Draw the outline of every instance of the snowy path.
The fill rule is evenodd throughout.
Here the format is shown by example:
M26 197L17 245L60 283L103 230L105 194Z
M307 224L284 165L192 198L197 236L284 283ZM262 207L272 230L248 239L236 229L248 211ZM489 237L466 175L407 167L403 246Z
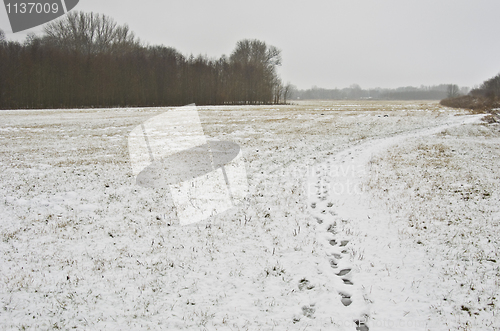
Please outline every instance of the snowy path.
M384 152L392 146L405 140L436 134L452 127L479 121L483 115L451 117L446 124L412 132L368 141L345 150L310 168L307 184L308 204L312 214L323 229L320 235L332 267L343 281L343 287L338 289L339 298L346 308L346 315L357 325L356 330L385 330L389 329L408 330L421 330L432 326L429 320L429 306L424 297L420 297L413 292L421 274L425 278L425 270L420 270L426 252L410 247L404 247L398 240L398 231L391 220L391 216L376 206L372 206L363 186L368 179L370 161L374 155Z

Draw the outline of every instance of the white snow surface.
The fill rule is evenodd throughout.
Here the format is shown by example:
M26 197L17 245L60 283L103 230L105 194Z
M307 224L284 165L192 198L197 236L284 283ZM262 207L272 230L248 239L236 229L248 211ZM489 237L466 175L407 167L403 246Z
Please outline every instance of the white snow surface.
M206 138L233 141L241 146L248 176L250 195L240 207L188 226L180 226L169 192L135 185L126 139L133 128L168 109L163 108L117 109L0 111L0 329L219 330L492 330L499 329L500 235L500 196L497 188L500 181L500 126L481 121L482 116L443 107L434 102L303 102L289 106L197 107Z

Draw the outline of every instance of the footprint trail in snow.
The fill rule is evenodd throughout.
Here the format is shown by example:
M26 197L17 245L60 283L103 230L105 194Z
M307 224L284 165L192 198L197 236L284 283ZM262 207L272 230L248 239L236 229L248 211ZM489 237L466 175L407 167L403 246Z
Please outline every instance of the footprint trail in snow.
M309 205L311 213L323 229L326 236L327 250L330 265L334 270L335 275L341 279L342 283L341 287L337 289L340 302L350 311L345 311L352 321L353 329L360 330L370 330L366 324L366 314L368 309L364 299L362 290L360 286L353 281L353 266L351 262L352 256L349 250L350 246L350 239L343 231L338 229L349 220L341 217L338 213L339 208L337 195L341 194L345 186L350 191L354 192L357 190L354 186L349 187L353 182L348 173L357 171L350 167L339 167L333 158L314 168L308 180L308 187ZM339 181L340 176L344 178L344 181Z
M482 116L452 117L447 124L403 134L372 140L347 149L310 168L307 183L308 206L311 213L318 223L321 231L320 237L324 238L324 246L331 266L335 271L335 275L342 280L341 286L337 290L339 299L346 310L345 315L352 320L353 329L360 331L370 331L369 325L370 309L371 302L365 290L369 286L374 284L361 284L356 281L356 274L361 272L354 255L355 251L359 252L363 248L356 244L358 238L352 237L353 233L350 227L351 223L355 223L359 226L364 226L369 220L369 204L363 191L363 183L368 178L369 172L368 165L374 153L386 151L390 146L406 139L435 134L454 126L478 121ZM375 222L371 222L367 227L373 227ZM375 225L380 230L384 225Z

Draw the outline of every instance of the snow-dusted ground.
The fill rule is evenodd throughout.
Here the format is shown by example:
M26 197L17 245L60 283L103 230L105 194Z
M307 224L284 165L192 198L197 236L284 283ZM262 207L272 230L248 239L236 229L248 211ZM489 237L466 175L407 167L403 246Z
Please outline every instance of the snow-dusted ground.
M190 226L179 226L172 201L164 191L134 185L126 139L132 128L168 109L155 108L137 109L2 111L0 117L0 329L40 328L47 329L278 330L490 330L498 328L500 212L498 185L500 181L499 125L482 123L479 117L426 102L302 102L297 105L273 107L198 107L205 134L210 138L234 141L242 147L251 194L242 206Z

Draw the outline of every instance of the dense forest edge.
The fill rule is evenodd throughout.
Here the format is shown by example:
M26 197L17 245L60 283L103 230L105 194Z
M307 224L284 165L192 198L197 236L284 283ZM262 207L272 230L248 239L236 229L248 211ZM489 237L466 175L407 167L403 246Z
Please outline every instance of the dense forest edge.
M173 48L162 46L144 46L127 25L119 25L110 17L93 13L71 12L63 18L45 25L42 37L32 34L22 43L6 40L4 32L0 30L0 109L119 107L174 106L194 103L202 105L239 104L273 104L286 103L289 87L284 85L277 73L277 67L281 65L281 51L275 47L258 40L240 40L229 57L224 55L215 59L204 56L184 56Z
M284 84L278 73L278 67L282 64L281 50L260 40L250 39L239 40L231 54L215 58L182 54L172 47L144 45L126 25L119 25L111 18L105 15L80 12L71 12L62 18L45 25L42 36L30 34L23 43L6 40L4 31L0 30L0 109L89 108L178 106L194 103L200 105L244 105L285 104L291 100L440 100L442 105L453 107L481 110L499 108L500 75L485 82L478 88L470 89L451 84L431 86L363 89L356 84L340 89L328 89L315 87L301 91L290 83Z

